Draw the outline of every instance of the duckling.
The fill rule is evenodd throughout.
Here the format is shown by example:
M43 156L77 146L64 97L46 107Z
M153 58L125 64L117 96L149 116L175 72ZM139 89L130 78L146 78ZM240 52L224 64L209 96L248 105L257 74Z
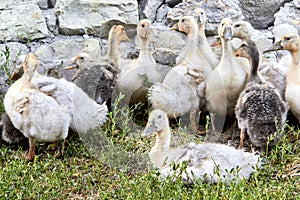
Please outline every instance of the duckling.
M286 85L285 74L287 66L281 64L273 61L269 61L267 60L263 62L260 62L258 69L260 73L266 81L274 85L279 91L283 98L284 98L285 89ZM249 22L245 21L238 21L233 24L233 28L234 36L242 40L243 41L247 41L251 40L251 36L252 34L255 30ZM262 56L260 54L260 61L262 60Z
M26 160L33 160L35 155L35 142L55 142L61 139L65 139L68 134L69 125L71 121L71 113L67 111L66 107L58 104L55 99L43 93L33 89L31 82L37 67L38 60L34 54L27 54L24 65L24 73L22 77L10 86L10 87L5 95L4 104L5 109L14 126L22 132L29 140L29 150L26 156ZM62 152L63 154L63 147Z
M150 48L150 36L153 31L152 26L150 20L144 19L139 21L137 28L137 35L139 43L140 48L140 52L138 57L136 60L132 60L127 66L124 66L121 72L118 77L119 78L116 84L116 88L115 95L122 93L126 95L122 100L127 106L130 102L132 104L141 102L146 103L147 101L146 95L149 88L152 84L163 81L164 75L160 73L160 71L151 53Z
M178 30L187 34L188 39L186 45L178 57L177 62L178 64L169 71L165 77L162 83L156 83L149 89L148 98L154 109L160 109L167 113L168 117L173 118L178 117L182 117L187 114L190 116L191 128L193 132L197 133L197 118L196 116L202 104L202 97L204 100L204 88L197 87L203 82L212 69L208 63L204 60L198 47L197 39L198 33L198 27L194 18L190 16L183 16L178 23Z
M268 146L274 146L279 141L282 136L282 128L286 118L288 109L286 104L282 99L277 89L272 85L268 84L258 73L259 59L259 53L255 43L250 40L243 42L235 51L235 55L244 57L248 59L251 65L250 79L245 88L240 95L236 107L235 113L238 121L238 125L241 130L240 137L240 143L239 148L243 148L243 144L246 133L249 135L250 140L253 145L262 149L263 151Z
M290 52L292 56L292 62L289 66L286 73L286 86L285 97L289 107L292 112L298 120L300 124L300 106L299 101L300 95L299 97L300 81L299 83L300 77L300 61L299 63L300 55L300 37L296 34L284 34L278 42L277 42L268 49L263 52L265 52L282 50L286 50Z
M221 22L218 28L218 33L221 39L222 45L222 56L220 61L216 68L210 73L206 81L205 97L206 101L206 106L211 118L211 126L212 132L221 132L225 119L226 115L230 116L234 115L234 109L238 98L240 93L244 88L246 84L249 71L248 62L246 66L245 63L240 63L234 55L233 50L231 43L233 37L232 20L225 18Z
M56 78L40 75L39 73L35 72L31 82L33 89L37 90L44 93L49 96L55 99L60 106L65 106L72 116L72 119L70 124L70 128L81 136L85 135L88 131L93 130L97 128L103 124L107 120L106 116L108 109L104 102L102 105L98 104L93 100L81 89L73 83L68 81L63 78L58 79ZM18 130L10 123L9 116L7 120L3 119L2 137L5 137L6 142L11 143L16 143L12 141L23 140L23 134L18 134L13 134L11 130L14 130L15 133L18 133ZM21 75L17 72L22 72L24 70L19 70L19 65L17 65L15 70L14 70L13 74L18 74L14 77Z
M205 30L206 18L205 10L201 8L197 8L194 12L194 17L198 25L198 46L203 57L206 61L212 68L213 69L217 66L218 62L219 62L214 51L212 49L208 42L205 34Z
M149 136L152 133L156 133L156 142L149 154L150 160L154 167L158 168L160 172L160 178L164 179L168 176L178 175L179 171L174 170L172 166L173 163L177 164L181 166L185 163L187 164L186 168L181 175L182 180L189 182L199 179L203 180L205 182L215 183L222 181L229 183L234 180L238 181L241 179L248 179L251 173L255 172L255 167L260 165L259 156L252 153L245 152L223 144L209 143L196 144L192 142L173 149L170 148L171 134L167 114L161 110L158 109L151 111L147 125L142 134L143 137Z
M109 64L104 62L99 62L93 59L89 54L85 53L80 53L75 59L73 63L80 69L71 80L74 83L86 93L90 98L94 100L98 103L101 104L105 102L109 105L113 89L114 91L115 84L117 80L117 77L120 71L116 68Z
M2 129L2 134L1 136L4 141L9 144L17 144L24 143L28 142L28 140L19 130L15 128L11 121L9 117L5 112L1 117L0 126Z

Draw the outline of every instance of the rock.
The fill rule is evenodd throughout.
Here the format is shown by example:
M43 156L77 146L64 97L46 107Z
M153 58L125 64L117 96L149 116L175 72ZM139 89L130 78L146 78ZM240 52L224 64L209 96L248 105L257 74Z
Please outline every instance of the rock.
M175 59L178 55L181 50L184 46L186 42L185 43L185 38L184 34L175 31L171 31L162 27L156 26L154 26L155 30L153 37L151 39L151 43L154 49L154 51L153 55L155 59L158 63L165 64L173 64L175 63Z
M55 14L53 9L50 9L43 11L43 14L45 18L46 24L49 30L55 34L56 35L58 35L57 17Z
M240 1L240 6L245 17L245 20L249 21L253 26L254 28L261 29L266 28L272 24L273 24L274 20L274 15L284 3L284 0L262 0L258 1L250 0L242 0L244 1Z
M287 23L283 23L285 24L281 24L276 26L272 29L273 36L274 34L275 41L276 41L280 40L281 36L288 33L293 33L298 34L298 32L296 28L292 25Z
M12 72L12 71L15 66L15 62L17 58L17 56L21 54L25 54L29 53L29 48L25 45L20 43L14 42L8 42L10 43L0 44L0 66L3 66L4 63L7 63L9 71ZM9 61L7 62L6 57L10 58L9 59Z
M296 8L300 8L300 0L293 0L293 2Z
M156 16L157 9L162 5L163 1L164 0L148 0L142 13L141 18L141 19L145 19L145 18L150 20L152 22L155 20Z
M242 11L238 5L238 0L228 0L224 1L216 0L211 0L207 1L201 0L194 1L190 0L183 0L183 2L178 4L174 8L170 9L167 15L167 22L166 22L169 26L173 24L178 21L181 16L186 15L193 15L195 8L200 7L205 9L207 18L206 31L206 35L213 35L217 34L217 28L221 20L225 17L230 18L234 21L241 20L243 19Z
M165 3L166 3L171 7L173 7L182 2L182 0L166 0Z
M117 24L125 24L126 30L135 29L138 22L138 6L136 0L126 0L128 1L120 0L112 1L108 0L104 0L100 1L96 0L84 0L80 1L68 0L58 0L55 7L55 12L58 17L59 25L59 33L66 35L81 35L85 34L94 35L98 35L101 37L107 37L110 29L112 25Z
M37 0L37 5L41 8L39 9L45 10L49 8L48 4L48 0Z
M276 27L278 25L286 23L294 23L292 22L298 19L299 22L300 17L300 13L299 9L295 8L294 4L292 3L285 3L283 7L281 7L279 11L274 15L275 19L274 23L274 27Z
M9 41L21 41L26 42L47 37L48 35L48 30L46 25L45 20L40 9L36 4L29 3L27 4L9 5L5 10L1 10L0 15L0 42Z
M166 20L167 13L169 12L170 7L169 7L165 4L164 4L158 8L156 15L156 22L162 22Z

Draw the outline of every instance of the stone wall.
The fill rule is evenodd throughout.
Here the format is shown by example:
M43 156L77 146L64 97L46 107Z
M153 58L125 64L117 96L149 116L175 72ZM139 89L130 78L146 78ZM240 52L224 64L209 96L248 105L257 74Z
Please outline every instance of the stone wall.
M0 6L0 43L1 57L0 64L6 62L3 51L8 45L10 54L9 66L12 68L17 55L34 52L40 60L39 71L43 73L46 69L56 67L63 67L69 64L71 58L80 52L87 42L91 44L93 55L100 56L106 52L107 36L112 25L121 24L125 26L127 33L131 39L131 43L121 43L120 48L121 56L125 58L136 46L136 26L140 18L147 18L151 20L155 29L151 42L155 58L159 63L168 64L174 63L175 58L185 42L185 36L180 33L168 30L169 26L175 23L181 15L188 15L193 13L194 8L201 7L207 11L207 35L211 36L210 41L214 41L217 26L222 18L228 17L234 20L246 19L257 29L258 41L267 41L262 44L268 45L272 41L272 37L277 38L284 32L299 32L300 9L299 0L265 0L261 1L245 0L153 0L40 0L2 0Z

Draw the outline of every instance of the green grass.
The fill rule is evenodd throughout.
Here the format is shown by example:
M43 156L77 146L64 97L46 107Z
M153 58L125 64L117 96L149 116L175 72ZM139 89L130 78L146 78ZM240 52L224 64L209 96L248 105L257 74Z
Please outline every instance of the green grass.
M282 140L275 148L268 152L265 163L260 171L252 175L249 181L244 180L237 184L233 183L229 185L222 183L212 185L199 181L189 185L185 185L179 179L173 180L159 181L157 177L158 173L146 163L147 159L147 154L154 142L154 137L146 139L140 137L141 128L134 130L130 127L126 127L126 133L115 124L114 115L110 113L110 119L100 131L91 133L88 137L80 138L74 134L69 135L65 145L65 152L64 156L58 156L59 150L51 151L46 144L39 144L34 162L26 162L24 156L28 147L16 146L11 146L1 143L0 150L0 199L100 199L218 199L300 199L300 181L300 132L292 127L288 127ZM103 148L98 148L99 140L104 141ZM105 133L106 138L98 132Z

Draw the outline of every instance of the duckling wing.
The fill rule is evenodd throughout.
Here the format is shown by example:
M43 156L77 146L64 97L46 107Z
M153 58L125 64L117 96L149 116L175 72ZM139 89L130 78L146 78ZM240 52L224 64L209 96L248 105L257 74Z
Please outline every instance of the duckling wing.
M168 163L160 169L162 179L168 177L166 176L180 175L183 181L191 182L196 179L200 179L206 182L217 183L220 179L228 183L233 180L237 180L243 178L249 178L250 174L255 171L255 166L259 165L259 158L257 155L245 152L226 145L221 144L209 143L198 144L192 143L188 144L173 150L169 153L171 154L168 158ZM176 164L180 164L179 167L183 167L185 162L185 170L180 169L175 169L172 166L172 162ZM177 156L173 155L177 154Z
M17 127L26 137L30 137L34 138L38 141L51 142L66 138L68 133L68 130L71 119L71 114L67 111L65 107L59 105L53 98L48 96L43 93L34 90L29 93L25 92L18 97L20 103L15 106L23 109L19 111L21 116L22 120L21 126ZM27 98L24 105L21 104L24 99ZM16 121L16 118L11 118L12 122Z

